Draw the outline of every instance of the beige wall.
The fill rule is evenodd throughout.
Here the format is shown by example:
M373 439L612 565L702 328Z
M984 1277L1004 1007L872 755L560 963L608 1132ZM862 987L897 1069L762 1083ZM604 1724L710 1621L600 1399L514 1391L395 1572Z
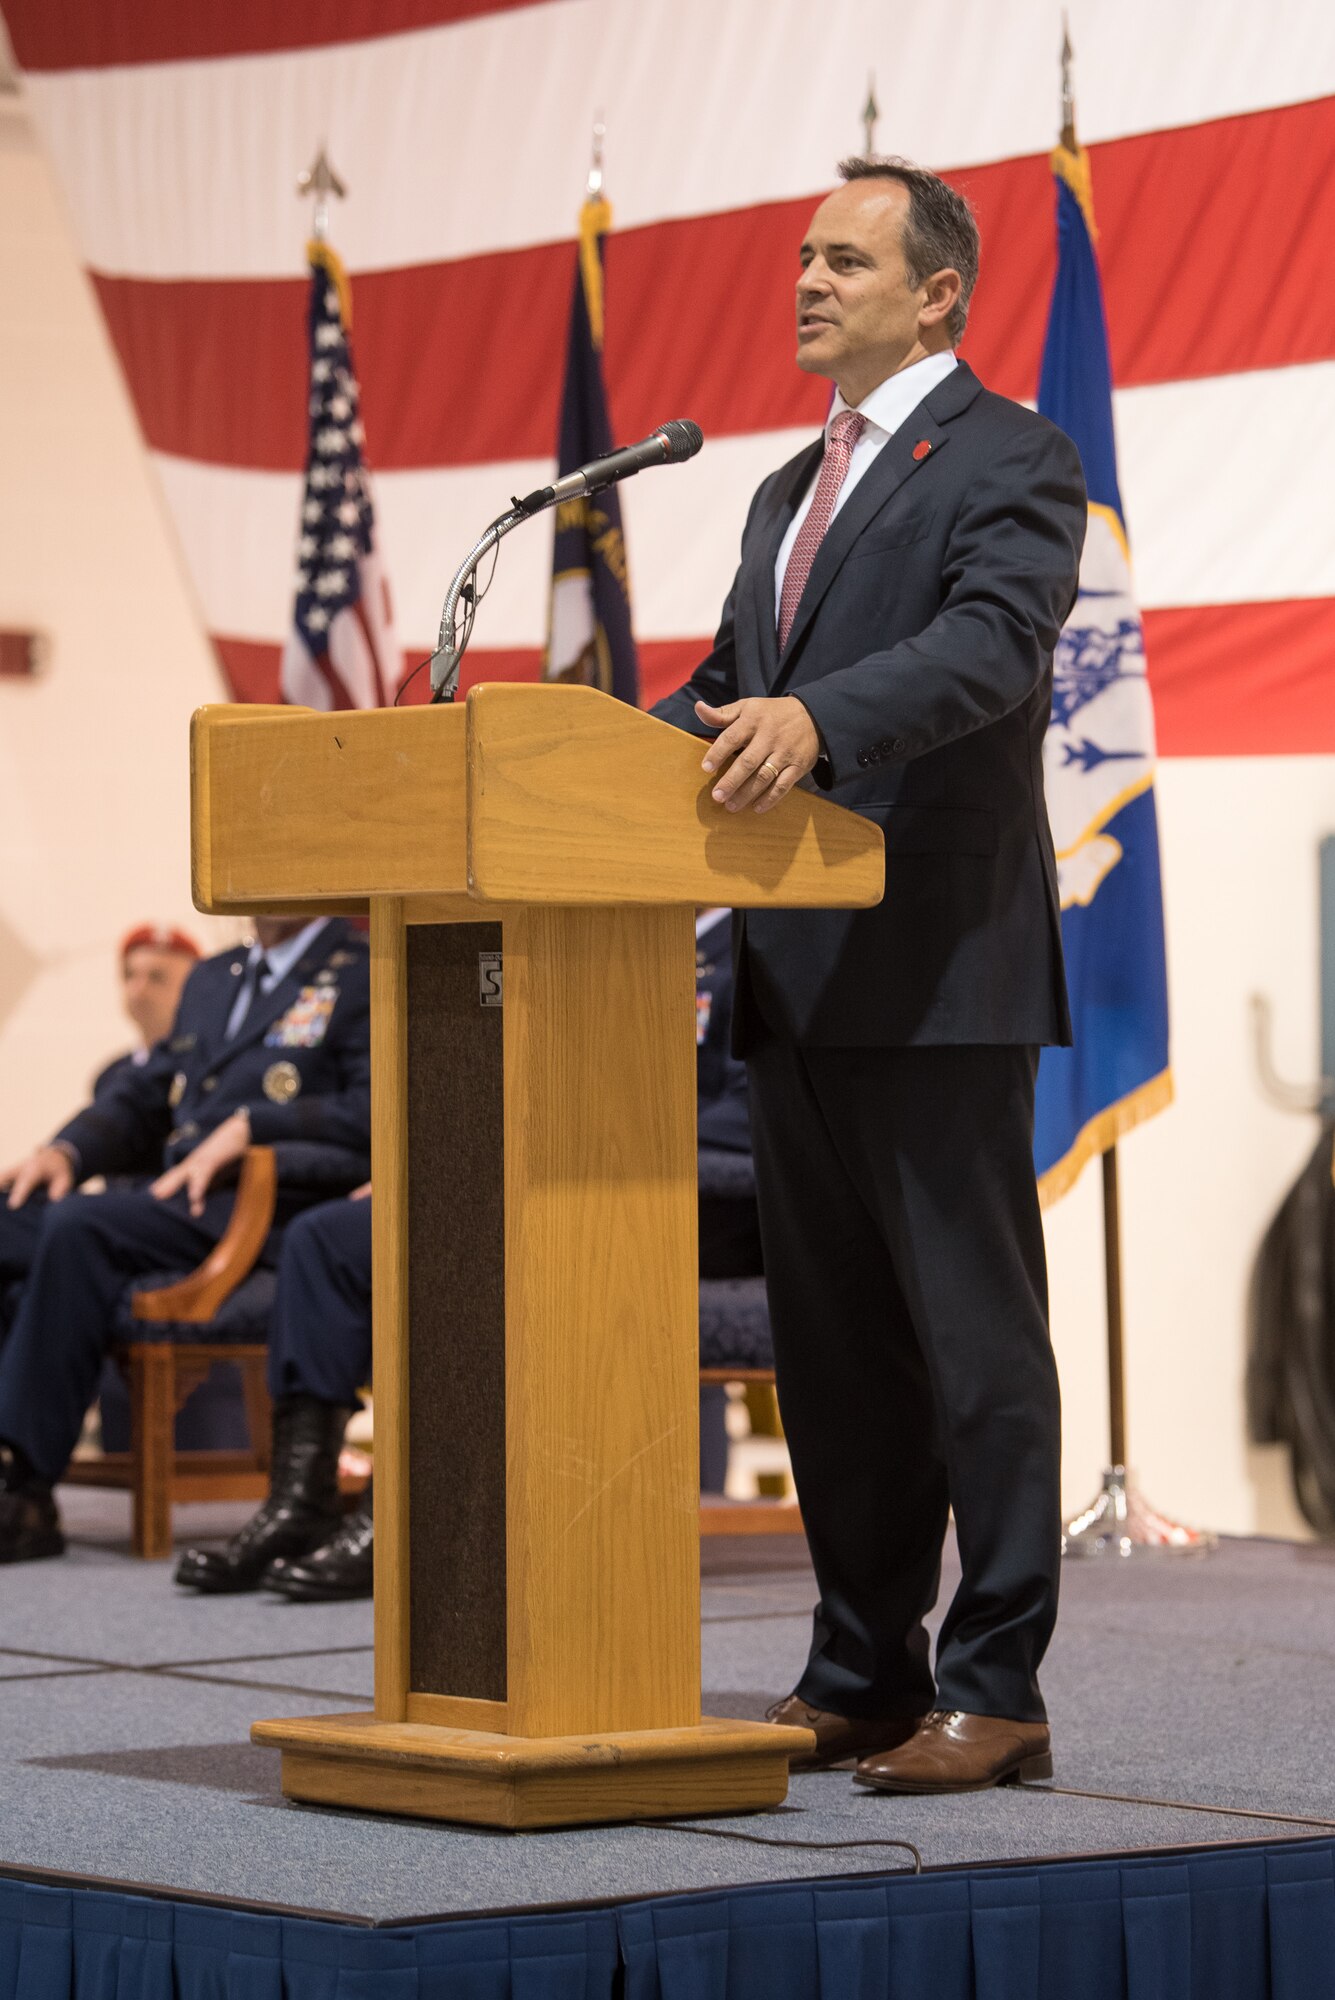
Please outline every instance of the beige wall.
M145 917L185 922L214 946L232 933L193 915L188 890L186 721L193 706L222 693L142 457L128 403L46 170L17 107L0 102L0 626L39 626L54 638L49 675L35 685L0 682L0 1160L11 1160L79 1101L91 1070L127 1040L117 1015L112 948L126 925ZM1335 758L1175 761L1160 777L1178 1104L1123 1145L1131 1455L1155 1504L1181 1517L1231 1531L1301 1532L1276 1454L1248 1451L1242 1413L1245 1283L1259 1233L1314 1140L1314 1122L1270 1109L1253 1078L1246 996L1259 988L1274 998L1280 1068L1306 1078L1317 1068L1315 842L1335 825ZM1092 1170L1048 1219L1054 1326L1066 1406L1065 1500L1071 1511L1090 1498L1107 1451L1099 1175Z
M1258 1238L1318 1137L1316 1119L1274 1109L1259 1090L1253 1057L1248 997L1262 991L1274 1002L1276 1065L1285 1077L1311 1082L1319 1068L1317 842L1335 827L1335 758L1172 760L1161 767L1158 788L1164 857L1176 1105L1129 1137L1121 1147L1130 1457L1153 1504L1175 1517L1233 1532L1306 1533L1289 1494L1284 1454L1247 1447L1243 1413L1246 1289ZM1107 1448L1100 1176L1096 1166L1047 1217L1054 1327L1065 1401L1064 1499L1071 1510L1091 1497Z
M191 909L188 871L187 718L195 705L221 696L221 685L175 556L121 379L48 171L17 98L0 99L0 628L42 629L52 640L47 670L37 681L0 680L0 1163L9 1163L82 1100L91 1071L132 1039L119 1015L114 974L114 943L130 924L147 919L181 922L213 946L230 935Z

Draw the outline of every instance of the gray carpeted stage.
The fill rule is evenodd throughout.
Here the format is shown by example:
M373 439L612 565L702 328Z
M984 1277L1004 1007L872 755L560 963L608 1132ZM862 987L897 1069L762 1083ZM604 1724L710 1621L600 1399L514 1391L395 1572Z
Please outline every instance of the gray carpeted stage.
M794 1779L785 1810L707 1826L798 1846L752 1844L683 1828L632 1827L511 1836L289 1807L278 1792L278 1755L248 1744L251 1720L369 1706L372 1672L370 1607L294 1607L261 1598L200 1600L176 1594L166 1569L128 1556L126 1502L82 1490L62 1495L73 1548L67 1560L0 1571L0 1873L39 1871L373 1922L642 1897L726 1885L896 1869L910 1857L876 1842L912 1841L928 1867L1308 1836L1335 1825L1335 1777L1324 1751L1335 1703L1335 1554L1273 1542L1229 1541L1213 1556L1067 1568L1062 1616L1045 1678L1055 1731L1055 1786L938 1800L895 1800L856 1793L842 1771ZM704 1691L707 1712L753 1716L792 1682L804 1656L813 1583L801 1542L744 1537L703 1543ZM177 1518L191 1538L230 1531L246 1509L182 1509Z

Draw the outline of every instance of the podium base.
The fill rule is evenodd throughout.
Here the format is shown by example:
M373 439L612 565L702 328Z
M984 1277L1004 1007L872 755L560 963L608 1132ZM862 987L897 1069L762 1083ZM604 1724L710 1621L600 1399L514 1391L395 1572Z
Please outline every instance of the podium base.
M810 1751L815 1739L803 1729L708 1717L696 1726L579 1737L528 1738L415 1723L378 1721L368 1712L254 1723L252 1741L282 1750L281 1786L286 1797L309 1803L513 1830L764 1810L781 1804L787 1794L789 1758Z

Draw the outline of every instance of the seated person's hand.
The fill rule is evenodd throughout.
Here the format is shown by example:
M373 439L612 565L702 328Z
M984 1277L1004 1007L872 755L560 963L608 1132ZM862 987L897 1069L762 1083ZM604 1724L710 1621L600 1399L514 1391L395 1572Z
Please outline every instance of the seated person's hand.
M369 1198L371 1194L372 1183L368 1181L352 1190L348 1198L352 1200L359 1200Z
M214 1178L225 1168L241 1158L250 1144L249 1119L243 1110L226 1119L182 1160L152 1183L149 1192L159 1200L166 1200L183 1188L187 1191L191 1215L197 1217L203 1213L205 1197Z
M45 1188L49 1200L56 1202L64 1198L75 1186L75 1163L70 1149L62 1145L48 1144L39 1147L15 1167L0 1175L0 1188L8 1188L7 1204L10 1209L20 1209L35 1191Z

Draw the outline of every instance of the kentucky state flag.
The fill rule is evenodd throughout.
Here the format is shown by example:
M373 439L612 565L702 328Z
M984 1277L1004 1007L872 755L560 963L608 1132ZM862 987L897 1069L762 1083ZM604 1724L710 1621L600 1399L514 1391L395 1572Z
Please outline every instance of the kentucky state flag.
M631 627L628 572L618 492L615 486L557 506L549 632L544 678L590 684L636 705L639 698L638 663ZM611 225L611 206L599 195L590 195L580 213L580 252L573 293L561 410L558 471L560 477L613 450L601 364L603 337L603 237Z
M1108 343L1097 259L1088 154L1062 145L1051 156L1057 187L1058 266L1042 361L1038 409L1071 437L1080 452L1089 495L1089 519L1077 600L1056 649L1052 716L1045 747L1045 784L1058 861L1063 936L1074 1026L1073 1048L1043 1050L1038 1078L1035 1155L1042 1199L1050 1203L1071 1187L1087 1161L1172 1100L1161 877L1154 789L1154 728L1141 619L1133 598L1129 551L1117 474Z

